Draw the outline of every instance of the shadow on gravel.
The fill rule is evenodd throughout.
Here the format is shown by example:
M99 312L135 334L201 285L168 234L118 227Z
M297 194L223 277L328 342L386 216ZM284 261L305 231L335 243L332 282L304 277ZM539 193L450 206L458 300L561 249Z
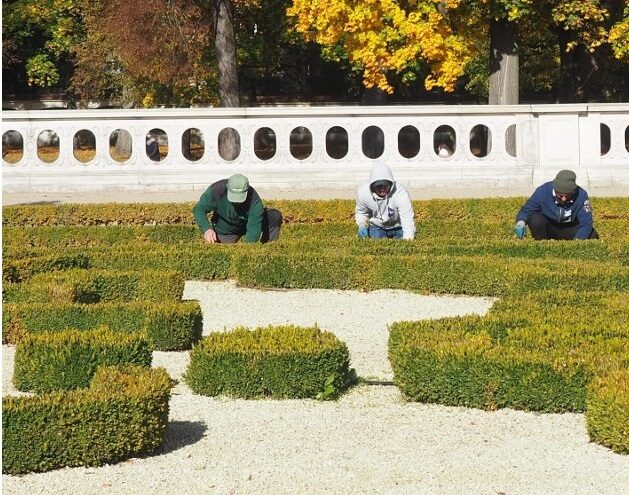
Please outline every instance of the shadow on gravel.
M57 205L61 204L61 200L43 200L41 201L23 202L11 204L9 205L2 205L5 206L27 206L48 205Z
M202 438L207 428L205 423L197 421L176 421L168 423L166 434L166 439L164 445L156 451L156 455L167 454L197 442Z

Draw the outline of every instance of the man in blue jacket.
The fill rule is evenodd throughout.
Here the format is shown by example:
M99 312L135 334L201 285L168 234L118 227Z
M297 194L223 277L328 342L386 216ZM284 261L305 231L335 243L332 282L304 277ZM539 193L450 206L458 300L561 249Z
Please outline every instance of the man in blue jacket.
M534 239L539 240L551 239L562 240L571 240L598 239L598 235L593 226L592 208L586 191L576 184L576 174L570 170L561 170L553 181L545 183L538 187L533 194L526 202L517 215L514 230L517 237L521 239L525 236L527 224Z

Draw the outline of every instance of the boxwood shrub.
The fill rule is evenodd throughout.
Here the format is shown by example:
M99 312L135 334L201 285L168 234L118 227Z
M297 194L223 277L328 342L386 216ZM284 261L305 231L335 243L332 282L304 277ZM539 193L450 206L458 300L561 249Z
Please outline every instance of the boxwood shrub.
M18 304L4 303L3 308L3 343L17 344L26 334L37 334L43 332L55 332L71 328L83 331L102 326L106 326L115 331L131 333L141 332L145 335L151 349L162 351L187 350L202 337L202 313L198 301L170 302L136 301L127 303L107 303L85 304L63 303L28 303Z
M608 447L617 453L629 454L629 371L626 367L614 370L596 377L590 385L587 403L587 427L590 438L594 441Z
M468 334L466 327L466 319L454 319L442 321L438 333L430 322L408 322L394 323L391 327L389 342L389 356L394 372L394 381L409 400L492 410L505 407L535 411L552 412L581 411L585 410L586 387L593 375L593 370L580 358L519 347L515 348L500 344L486 330Z
M52 333L44 333L26 336L16 347L13 381L16 388L21 391L46 392L58 390L69 390L87 387L99 366L131 364L149 367L151 365L152 355L144 334L124 334L104 328L94 330L81 332L73 330Z
M30 205L3 207L3 226L27 226L80 225L84 226L101 225L193 225L191 210L195 203L155 203ZM526 198L508 198L460 199L436 199L412 201L419 222L448 219L460 222L469 220L482 222L501 221L512 221ZM311 200L305 201L271 200L265 202L265 206L279 209L282 213L286 223L353 223L354 200ZM614 198L591 198L597 221L612 219L628 220L629 215L627 206L629 199L624 197Z
M315 398L326 399L335 398L351 384L354 375L349 368L349 353L346 345L329 332L323 332L316 327L272 326L253 330L240 328L224 333L212 333L193 348L190 354L190 363L185 375L185 381L195 393L212 396L223 395L245 398Z
M66 270L89 267L89 259L87 255L83 253L78 252L73 254L47 254L26 258L3 260L3 281L12 283L21 282L28 279L35 274L49 272L57 270Z
M127 366L100 368L94 376L88 389L55 392L33 396L15 397L2 397L2 473L13 475L46 471L63 467L84 466L96 466L120 461L130 457L150 454L163 444L168 420L170 392L173 384L165 370Z
M47 302L51 301L83 303L111 302L115 301L122 302L135 300L176 301L181 299L184 286L184 278L181 273L155 270L137 271L91 270L72 270L38 274L25 282L11 285L5 292L5 302Z
M16 284L45 271L81 266L97 269L179 271L187 278L207 280L234 278L246 286L354 289L396 288L426 293L466 294L501 297L487 316L413 323L402 333L402 324L393 325L389 349L397 380L408 398L491 409L505 407L545 411L583 411L586 405L591 438L620 452L626 451L626 415L619 414L627 384L623 374L629 364L629 327L626 321L629 284L629 198L592 198L600 241L568 242L513 240L513 218L525 198L415 200L418 237L414 242L393 242L356 239L352 201L270 201L267 206L280 208L286 221L279 242L265 245L204 246L189 212L194 204L30 206L3 208L5 295L10 299L27 285ZM151 330L145 320L121 304L118 316L112 302L87 305L64 303L56 316L24 297L25 304L5 305L2 336L19 341L26 333L65 328L63 322L72 319L83 331L111 321L126 332ZM274 396L265 386L276 381L275 375L261 386L238 382L235 371L225 375L237 385L238 393L220 384L218 357L212 354L215 376L207 379L214 393L242 396ZM249 366L242 353L220 354L227 370L244 369L253 384L259 378L262 358ZM338 385L330 374L329 381L320 397L335 395ZM44 296L62 292L61 286L40 289ZM41 319L25 309L30 305L41 308ZM167 343L167 320L158 325ZM156 338L150 345L159 349Z

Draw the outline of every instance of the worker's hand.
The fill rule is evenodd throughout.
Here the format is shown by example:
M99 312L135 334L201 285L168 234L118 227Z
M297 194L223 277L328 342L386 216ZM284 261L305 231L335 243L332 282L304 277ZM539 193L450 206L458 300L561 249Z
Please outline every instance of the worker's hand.
M217 237L216 233L213 229L209 229L204 233L203 237L206 243L212 244L217 242Z
M526 224L524 221L520 221L515 224L514 229L515 234L518 239L523 239L526 234Z
M369 234L368 227L360 227L357 234L359 238L368 238L369 236Z

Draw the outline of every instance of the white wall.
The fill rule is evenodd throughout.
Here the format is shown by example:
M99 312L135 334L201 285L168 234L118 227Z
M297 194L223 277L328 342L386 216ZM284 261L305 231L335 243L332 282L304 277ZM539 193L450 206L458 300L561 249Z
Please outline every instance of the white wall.
M629 104L577 104L565 105L471 106L293 107L126 110L60 110L3 112L2 132L18 131L23 139L23 157L14 165L2 160L3 192L73 191L85 192L110 188L147 191L205 189L210 182L237 172L248 175L252 183L267 189L355 188L356 182L365 178L374 160L362 153L362 133L367 126L378 126L384 132L385 148L380 160L391 166L397 178L410 188L444 187L453 188L496 187L501 189L532 187L551 179L558 169L570 168L576 171L580 185L587 187L626 187L629 183ZM109 156L109 135L116 129L127 129L133 137L133 154L126 163L117 163ZM217 152L218 133L225 127L233 127L241 135L241 153L233 162L224 161ZM169 154L163 161L153 163L145 154L145 135L153 128L163 129L168 136ZM89 129L96 137L96 157L87 164L80 163L73 155L73 136L81 129ZM300 161L291 155L289 139L291 130L298 126L306 126L313 135L313 150L308 158ZM205 153L198 162L190 162L181 153L181 135L189 128L200 129L205 143ZM47 129L56 132L60 141L59 157L51 164L43 163L37 156L37 137ZM456 133L456 151L448 158L437 157L433 145L433 132L441 125L450 125ZM333 126L343 127L348 133L348 154L340 159L331 158L326 151L326 133ZM257 158L254 148L254 133L262 127L272 128L276 136L276 154L267 161ZM398 149L398 130L410 124L420 133L420 151L412 159L401 156ZM470 149L469 131L481 123L491 131L491 150L485 158L477 158ZM504 135L513 123L516 127L516 157L507 153ZM611 139L610 151L601 156L601 123L609 126Z

